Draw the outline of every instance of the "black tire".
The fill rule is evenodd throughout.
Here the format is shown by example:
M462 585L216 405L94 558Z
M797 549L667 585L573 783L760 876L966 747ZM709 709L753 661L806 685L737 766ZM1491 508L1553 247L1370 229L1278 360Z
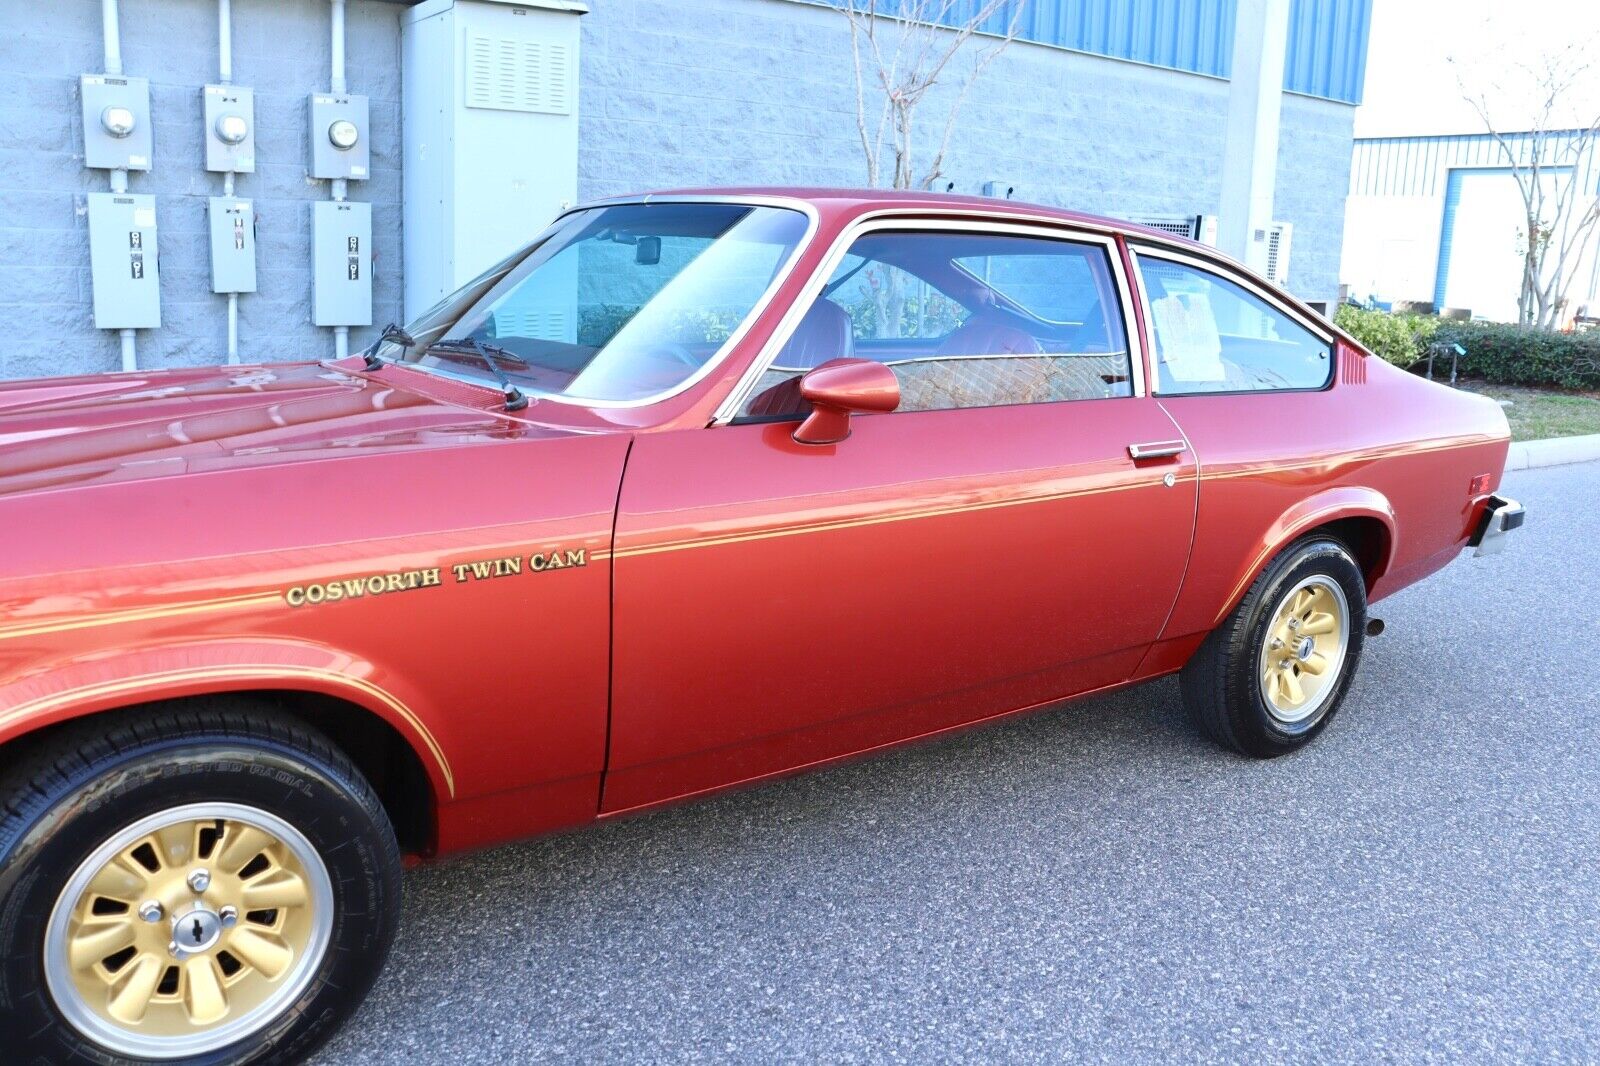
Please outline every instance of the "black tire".
M5 1034L5 1061L13 1063L141 1063L149 1061L91 1037L70 1023L46 984L44 944L50 916L71 877L99 847L142 819L190 803L229 804L267 812L292 827L312 846L326 871L332 918L320 959L301 990L258 1029L222 1047L165 1062L198 1064L298 1062L331 1035L363 998L383 964L399 920L401 864L393 830L375 793L346 757L323 736L292 720L272 715L243 702L221 700L146 709L64 728L6 776L0 810L0 1033Z
M1325 728L1342 703L1363 651L1366 622L1365 578L1349 550L1336 538L1314 534L1291 544L1268 565L1251 586L1235 611L1207 638L1179 676L1184 704L1197 727L1220 745L1250 756L1269 759L1303 747ZM1346 600L1346 644L1336 672L1315 710L1300 721L1286 721L1269 704L1262 691L1261 660L1278 609L1301 582L1320 578L1336 583Z

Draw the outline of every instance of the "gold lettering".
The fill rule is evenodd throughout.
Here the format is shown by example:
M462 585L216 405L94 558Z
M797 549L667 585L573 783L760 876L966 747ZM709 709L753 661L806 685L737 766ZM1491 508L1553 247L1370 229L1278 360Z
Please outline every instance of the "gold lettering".
M344 594L347 598L355 598L359 597L363 594L364 586L364 582L359 578L353 579L344 579L341 583L343 588Z
M406 587L404 575L397 573L392 573L386 576L386 591L402 591Z
M475 561L469 564L474 577L478 579L486 579L492 575L493 568L491 561Z
M311 585L306 588L305 595L305 602L309 604L317 604L323 602L326 594L325 587L321 585Z
M429 568L419 572L421 576L420 587L431 587L441 585L441 573L440 568Z
M378 595L384 593L385 583L383 575L372 575L367 578L365 583L367 593L374 595Z
M325 586L327 602L336 602L343 598L343 588L338 582L329 583Z
M586 550L581 549L579 550L568 550L566 553L566 566L586 566Z
M452 567L457 582L464 582L468 580L467 573L469 568L467 564L456 564Z
M511 556L497 561L497 567L501 568L501 573L507 575L513 575L522 573L522 562L519 556Z
M289 606L294 607L302 606L305 602L305 589L302 587L293 587L286 591L285 598Z

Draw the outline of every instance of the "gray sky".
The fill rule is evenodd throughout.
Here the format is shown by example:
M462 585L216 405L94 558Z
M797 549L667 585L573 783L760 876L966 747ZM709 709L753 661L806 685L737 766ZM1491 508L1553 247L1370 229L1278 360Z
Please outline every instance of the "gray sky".
M1483 123L1462 97L1458 74L1478 93L1487 95L1499 129L1525 128L1540 102L1532 80L1520 67L1567 48L1587 51L1595 65L1577 89L1567 95L1560 122L1570 125L1588 125L1600 110L1600 0L1375 0L1363 105L1356 111L1355 132L1357 137L1483 132Z

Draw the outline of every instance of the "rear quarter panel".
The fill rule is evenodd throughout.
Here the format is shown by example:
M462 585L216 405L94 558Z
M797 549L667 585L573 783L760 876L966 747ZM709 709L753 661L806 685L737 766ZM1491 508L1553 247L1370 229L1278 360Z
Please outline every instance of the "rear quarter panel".
M1485 495L1468 493L1475 475L1490 474L1490 490L1497 489L1510 442L1504 414L1493 401L1421 379L1340 344L1336 381L1325 391L1181 396L1160 399L1187 435L1199 463L1201 480L1194 554L1182 593L1164 635L1169 640L1211 630L1237 605L1255 576L1285 545L1308 528L1342 517L1375 517L1389 524L1389 544L1369 575L1370 599L1377 600L1445 566L1464 546Z

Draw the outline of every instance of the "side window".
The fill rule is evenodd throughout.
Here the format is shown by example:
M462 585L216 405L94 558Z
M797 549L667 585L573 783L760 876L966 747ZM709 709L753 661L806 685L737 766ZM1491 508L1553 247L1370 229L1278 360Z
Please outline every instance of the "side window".
M1150 312L1158 393L1170 394L1322 388L1331 379L1331 345L1266 301L1218 273L1141 253L1138 262Z
M877 360L892 369L901 385L901 412L1065 401L1131 395L1130 359L1120 300L1105 246L1064 240L971 233L895 231L870 234L857 240L757 384L741 412L742 417L789 417L805 412L797 383L806 371L831 359L850 357Z

